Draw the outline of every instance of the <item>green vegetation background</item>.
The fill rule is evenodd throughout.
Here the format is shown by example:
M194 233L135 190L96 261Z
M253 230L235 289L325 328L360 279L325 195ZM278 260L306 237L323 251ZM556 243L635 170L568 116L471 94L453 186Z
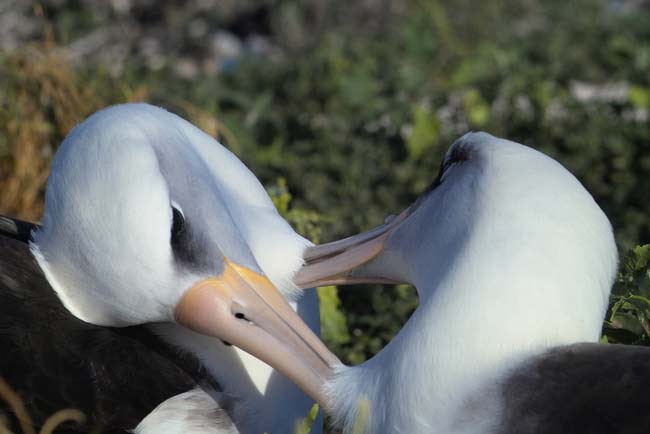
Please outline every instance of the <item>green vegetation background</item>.
M442 155L453 140L469 130L483 130L535 147L559 160L583 182L613 222L622 258L622 270L605 327L607 341L649 344L650 248L640 246L626 258L629 249L650 242L650 171L650 7L644 1L570 1L505 0L496 2L368 0L364 2L334 1L187 1L155 2L135 0L7 1L0 5L0 27L4 28L0 67L0 212L36 220L42 211L42 194L51 155L70 128L98 108L123 101L150 101L185 116L228 146L258 175L295 229L317 241L326 241L368 229L409 204L435 178ZM394 288L360 287L338 292L334 287L322 289L324 338L347 363L359 363L385 346L417 305L415 291L406 285Z

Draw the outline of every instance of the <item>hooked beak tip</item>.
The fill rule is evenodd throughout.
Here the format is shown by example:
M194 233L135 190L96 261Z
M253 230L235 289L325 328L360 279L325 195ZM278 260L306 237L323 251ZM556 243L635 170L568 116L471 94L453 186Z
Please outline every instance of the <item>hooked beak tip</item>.
M205 335L209 335L231 343L265 362L289 378L320 404L324 404L325 396L321 393L325 383L333 377L333 366L340 364L338 358L332 353L303 321L266 277L249 269L228 262L222 275L201 281L188 290L176 306L175 317L178 323Z

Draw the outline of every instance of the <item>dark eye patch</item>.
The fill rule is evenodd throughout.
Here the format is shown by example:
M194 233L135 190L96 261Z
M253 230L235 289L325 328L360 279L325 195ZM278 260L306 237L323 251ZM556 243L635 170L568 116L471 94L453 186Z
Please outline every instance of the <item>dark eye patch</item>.
M187 265L192 265L196 260L195 248L194 248L190 234L188 230L187 223L183 214L180 209L173 205L171 205L172 213L171 238L171 246L177 260L183 262Z
M213 269L215 265L214 260L214 256L209 254L210 250L207 248L206 239L202 237L201 233L196 231L191 221L186 219L184 213L173 202L171 208L172 212L172 216L170 244L175 258L178 265L186 269L200 270L204 271Z
M449 167L456 163L461 163L468 160L470 156L468 149L466 147L459 144L460 145L455 146L449 154L442 161L438 175L429 190L433 189L442 183L442 179L445 173Z
M467 161L470 157L470 152L467 146L462 146L464 145L460 144L456 146L448 156L445 162L448 166L455 163L460 162Z
M172 205L172 213L173 219L172 217L171 238L172 244L177 243L181 235L185 228L185 220L183 215L179 209Z
M424 202L429 193L430 193L442 184L445 172L455 163L461 163L470 159L471 155L471 150L461 141L457 141L452 144L453 149L446 156L441 163L438 174L435 179L423 193L422 192L409 208L413 212Z

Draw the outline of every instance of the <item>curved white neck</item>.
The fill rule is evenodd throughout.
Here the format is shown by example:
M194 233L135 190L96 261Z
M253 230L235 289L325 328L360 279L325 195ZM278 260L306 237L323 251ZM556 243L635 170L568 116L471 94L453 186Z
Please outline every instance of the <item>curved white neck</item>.
M523 358L557 345L598 340L611 282L600 282L599 276L584 272L586 266L598 266L598 257L586 257L580 248L558 242L553 248L564 249L567 259L565 266L558 267L551 251L546 252L533 249L516 249L500 241L504 235L491 229L472 234L471 241L457 247L455 260L439 269L429 267L429 275L419 275L415 282L421 297L420 306L395 338L376 356L360 366L342 368L330 386L334 416L349 432L357 420L359 403L367 399L369 409L367 433L487 433L493 421L488 417L499 412L488 410L485 404L498 405L498 400L489 398L499 378ZM488 256L479 246L494 246Z

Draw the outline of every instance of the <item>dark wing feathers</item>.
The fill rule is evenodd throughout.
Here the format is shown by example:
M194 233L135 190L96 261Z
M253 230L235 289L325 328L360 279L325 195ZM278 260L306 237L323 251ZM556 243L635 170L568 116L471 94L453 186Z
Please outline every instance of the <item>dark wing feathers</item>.
M28 229L9 237L0 227L0 375L20 394L37 426L55 411L67 407L81 409L90 418L86 426L76 428L70 425L69 429L78 429L85 432L121 432L133 428L161 402L177 394L182 393L209 379L199 362L190 355L182 355L141 326L119 329L95 326L79 320L64 308L47 282L25 243L29 234ZM8 411L6 403L0 401L0 413Z
M519 366L507 379L502 390L504 420L497 433L505 434L650 434L650 348L634 346L589 344L585 343L556 348Z
M12 218L7 217L0 215L0 236L3 236L27 243L29 240L32 230L37 229L38 225Z
M115 329L94 326L78 320L66 311L50 288L25 244L34 225L22 222L13 224L0 216L0 374L20 392L37 424L56 410L66 407L79 408L91 418L88 426L116 434L132 428L161 402L209 379L198 361L188 355L182 356L142 327ZM650 434L650 348L617 345L577 344L553 349L519 366L505 379L502 389L503 417L497 434ZM6 410L0 402L0 411Z

